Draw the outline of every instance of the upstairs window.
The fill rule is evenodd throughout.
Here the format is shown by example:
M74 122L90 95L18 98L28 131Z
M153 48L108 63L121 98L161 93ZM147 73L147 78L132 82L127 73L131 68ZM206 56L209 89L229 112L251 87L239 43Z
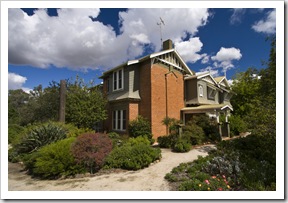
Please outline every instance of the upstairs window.
M216 90L209 87L207 87L207 96L209 100L215 100L215 96L217 92Z
M199 96L202 97L203 97L203 86L201 85L198 86L199 92Z
M113 91L119 90L123 89L124 83L123 85L124 79L123 69L119 69L121 70L114 71L113 74Z

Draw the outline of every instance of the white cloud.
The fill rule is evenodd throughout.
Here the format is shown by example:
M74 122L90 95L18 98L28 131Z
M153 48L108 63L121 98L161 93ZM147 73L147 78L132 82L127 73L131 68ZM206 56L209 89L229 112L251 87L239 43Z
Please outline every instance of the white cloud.
M206 54L203 54L203 57L201 61L202 64L207 64L209 62L210 58L210 56Z
M8 88L9 90L22 89L26 92L28 93L31 89L27 88L28 87L23 87L23 86L27 79L26 77L13 73L8 73Z
M87 69L110 68L130 59L133 59L142 55L144 51L144 45L148 44L152 47L155 47L155 51L159 51L161 47L160 34L160 30L158 24L160 15L166 24L162 26L163 40L170 38L176 43L181 43L187 35L193 36L197 33L199 26L204 26L207 22L209 15L208 9L193 8L189 9L129 9L125 12L120 12L119 17L120 35L117 35L113 27L104 25L101 21L93 21L88 17L91 16L95 20L101 11L98 9L58 9L58 17L52 17L47 14L47 10L43 9L36 10L34 15L29 16L20 9L9 8L8 21L8 55L10 64L27 65L43 68L47 68L52 64L57 67L68 67L72 69ZM195 52L191 59L186 60L196 60L199 54ZM199 47L191 47L191 52Z
M214 77L220 76L219 75L219 70L216 69L211 67L212 66L209 66L207 67L199 70L201 71L196 74L200 74L208 72Z
M225 71L234 67L233 63L231 62L234 60L240 60L242 56L240 49L234 48L235 47L227 48L221 47L219 51L218 51L216 55L211 57L212 60L216 62L213 63L214 67L219 67L225 69L222 71L226 72Z
M227 81L230 86L233 84L234 80L232 79L228 79Z
M246 11L246 9L242 8L233 8L235 9L231 9L233 10L233 14L231 15L230 22L232 24L241 23L242 21L242 19Z
M190 38L189 41L176 42L175 45L176 50L177 50L185 62L189 62L194 63L204 57L208 55L206 54L198 54L198 52L200 52L203 45L204 44L200 41L199 37L194 37L196 38Z
M257 32L262 32L268 34L274 34L276 31L276 11L275 9L273 10L268 12L266 18L263 20L259 20L261 21L255 22L255 24L251 28Z

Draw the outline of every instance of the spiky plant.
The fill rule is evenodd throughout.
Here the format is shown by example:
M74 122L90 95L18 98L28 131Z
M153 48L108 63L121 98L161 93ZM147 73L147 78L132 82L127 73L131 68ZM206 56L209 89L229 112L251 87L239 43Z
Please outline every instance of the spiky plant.
M67 130L60 126L55 123L48 123L41 125L31 130L22 140L17 146L16 148L17 148L18 153L31 153L38 150L40 148L44 146L62 139L66 138L66 136Z

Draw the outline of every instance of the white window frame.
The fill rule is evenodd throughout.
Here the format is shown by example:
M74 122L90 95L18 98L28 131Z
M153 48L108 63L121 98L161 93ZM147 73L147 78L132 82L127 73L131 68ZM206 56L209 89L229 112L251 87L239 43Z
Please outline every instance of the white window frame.
M116 91L124 89L124 69L123 68L116 71L113 72L113 91ZM120 79L119 75L120 75L119 73L121 72L121 81L120 83ZM115 80L116 82L116 88L115 85ZM116 75L116 80L115 78Z
M126 130L126 125L127 121L126 110L114 110L112 113L112 128L113 130L124 131ZM124 116L125 114L125 118L124 120ZM119 117L120 114L120 119ZM124 122L125 119L125 124ZM120 127L119 125L120 122Z
M207 88L207 98L211 100L215 100L215 96L217 93L216 89L215 89L208 87Z
M203 86L201 85L198 86L199 92L199 96L202 97L203 97Z

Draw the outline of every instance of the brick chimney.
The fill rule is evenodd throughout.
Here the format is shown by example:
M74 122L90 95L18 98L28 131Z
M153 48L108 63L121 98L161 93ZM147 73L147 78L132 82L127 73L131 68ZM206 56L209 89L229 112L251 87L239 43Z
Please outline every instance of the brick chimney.
M163 50L168 50L173 48L173 44L171 39L169 39L163 42Z

